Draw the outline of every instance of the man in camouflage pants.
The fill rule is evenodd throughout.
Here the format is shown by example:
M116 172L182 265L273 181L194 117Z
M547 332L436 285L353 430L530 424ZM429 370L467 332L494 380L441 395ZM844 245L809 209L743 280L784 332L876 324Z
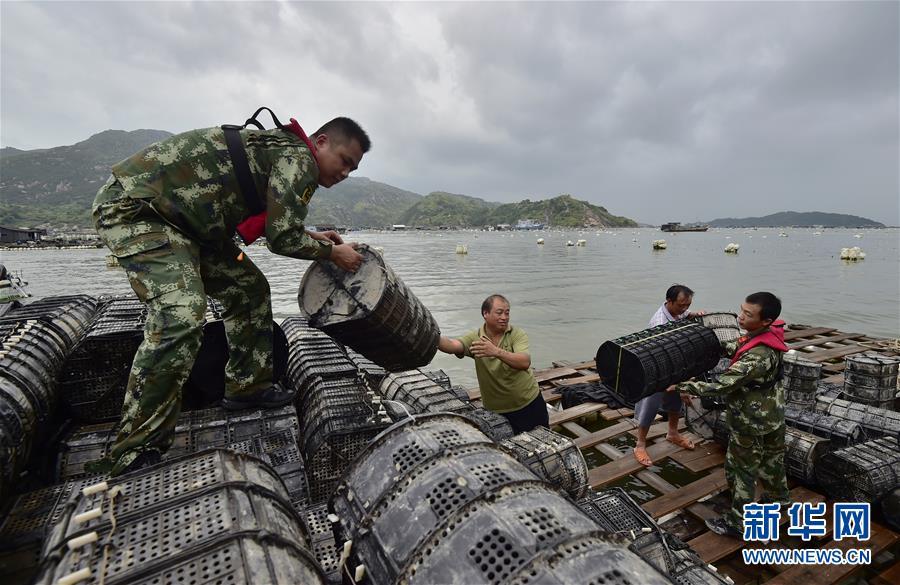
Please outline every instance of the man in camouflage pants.
M271 252L299 259L328 259L344 270L356 271L361 260L352 243L344 243L335 232L308 232L304 227L308 203L318 185L330 187L347 177L370 148L369 138L353 120L337 117L308 138L298 124L266 131L241 130L239 134L247 162L234 165L221 128L200 129L170 137L113 166L112 175L96 196L91 212L98 233L125 270L134 291L148 309L144 338L135 356L129 378L119 432L107 458L90 469L115 475L157 462L171 444L181 404L181 390L199 350L207 295L219 300L224 306L223 318L230 349L223 406L230 409L280 406L291 402L294 393L273 381L273 340L270 290L264 275L233 241L236 229L246 241L264 234ZM238 169L251 177L264 212L252 214L239 183Z
M732 509L722 517L706 521L707 526L717 534L739 537L743 534L743 506L755 501L756 479L760 480L767 500L785 505L789 499L784 463L785 443L784 391L781 383L782 357L788 349L784 342L783 321L776 321L781 311L780 299L768 292L758 292L748 296L742 304L738 321L747 334L725 345L725 353L732 358L731 366L713 383L691 381L672 386L667 390L685 392L695 396L720 398L726 403L730 435L725 464L726 478L732 493Z

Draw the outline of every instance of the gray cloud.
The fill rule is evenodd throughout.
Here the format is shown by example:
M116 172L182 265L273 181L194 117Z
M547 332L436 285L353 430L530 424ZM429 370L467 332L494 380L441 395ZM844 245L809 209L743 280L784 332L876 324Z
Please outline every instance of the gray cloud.
M691 220L730 215L758 215L783 210L818 210L859 214L892 224L900 223L899 10L896 2L774 3L267 3L245 2L169 3L1 3L0 143L25 149L74 143L106 128L156 128L174 131L241 120L259 104L270 105L285 117L296 116L309 131L338 113L357 118L372 135L375 146L359 173L413 191L447 190L502 201L570 193L642 221Z

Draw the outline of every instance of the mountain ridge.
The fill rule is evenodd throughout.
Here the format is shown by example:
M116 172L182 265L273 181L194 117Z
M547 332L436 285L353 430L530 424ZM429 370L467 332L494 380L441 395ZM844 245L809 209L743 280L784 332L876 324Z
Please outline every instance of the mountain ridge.
M833 213L816 211L808 212L784 211L758 217L732 218L719 218L705 223L712 227L887 227L883 224L867 218L848 214Z
M522 219L532 219L556 227L637 226L633 220L609 214L606 208L566 195L535 201L527 199L513 203L492 202L475 196L435 191L426 196L363 177L351 177L329 189L319 189L311 203L307 223L311 225L337 225L380 228L403 222L418 227L475 227L503 223L513 224ZM97 190L106 181L112 165L153 143L174 135L162 130L142 129L133 131L105 130L72 145L29 150L7 147L0 150L0 225L59 229L77 231L91 227L90 207Z

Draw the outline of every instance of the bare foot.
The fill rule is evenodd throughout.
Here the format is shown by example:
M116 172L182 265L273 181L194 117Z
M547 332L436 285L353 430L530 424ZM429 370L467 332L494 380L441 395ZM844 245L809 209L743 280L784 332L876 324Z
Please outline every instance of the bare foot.
M633 451L635 458L640 464L646 467L649 467L653 464L652 460L644 447L636 446Z
M680 434L675 435L667 435L666 440L683 448L689 450L693 450L695 447L694 443L689 439Z

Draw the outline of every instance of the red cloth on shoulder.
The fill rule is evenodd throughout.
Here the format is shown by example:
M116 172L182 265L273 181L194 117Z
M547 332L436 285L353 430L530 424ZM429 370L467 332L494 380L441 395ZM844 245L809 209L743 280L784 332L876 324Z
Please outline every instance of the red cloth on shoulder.
M768 330L754 337L747 339L746 336L739 339L739 347L731 361L731 365L737 362L744 353L759 345L765 345L778 351L785 352L789 350L784 341L784 327L786 323L782 320L776 320L770 326Z

